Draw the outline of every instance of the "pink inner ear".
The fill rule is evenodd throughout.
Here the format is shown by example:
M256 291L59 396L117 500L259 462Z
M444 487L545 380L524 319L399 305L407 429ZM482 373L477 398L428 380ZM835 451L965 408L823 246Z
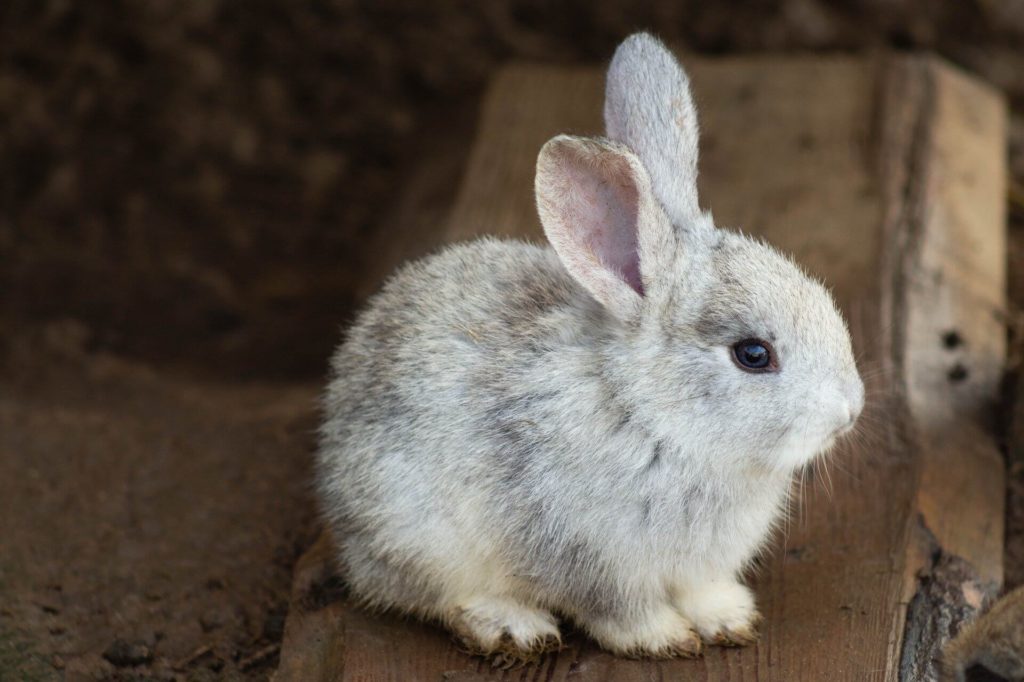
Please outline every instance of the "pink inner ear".
M641 296L644 292L640 269L637 238L638 206L638 192L629 164L625 159L617 158L609 162L605 160L600 163L596 173L573 168L572 179L579 191L581 200L577 204L580 215L568 223L581 234L583 241L596 256L598 261L606 268L613 271Z

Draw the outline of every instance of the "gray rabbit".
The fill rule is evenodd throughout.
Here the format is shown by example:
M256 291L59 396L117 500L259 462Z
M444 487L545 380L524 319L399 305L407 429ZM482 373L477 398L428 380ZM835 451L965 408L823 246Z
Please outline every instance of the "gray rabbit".
M354 595L370 607L391 609L441 621L476 651L525 658L561 640L556 614L573 621L607 649L621 655L659 657L699 655L703 643L742 644L754 641L759 617L752 592L740 582L744 569L766 541L785 509L793 474L853 427L865 400L847 328L827 290L767 244L716 227L696 197L698 125L687 77L669 51L653 36L637 33L619 47L608 71L605 112L607 138L554 137L539 152L535 191L541 220L551 247L488 238L456 246L400 269L370 302L333 358L333 375L324 400L317 475L322 508L338 542L340 565Z

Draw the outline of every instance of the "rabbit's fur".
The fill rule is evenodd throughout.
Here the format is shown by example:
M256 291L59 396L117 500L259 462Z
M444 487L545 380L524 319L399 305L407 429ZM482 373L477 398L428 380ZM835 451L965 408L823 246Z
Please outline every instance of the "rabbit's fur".
M559 639L556 614L570 618L613 653L647 656L696 655L704 642L743 643L753 640L758 617L752 593L738 580L784 510L792 475L852 426L863 405L863 391L845 324L827 291L769 245L717 228L696 202L697 122L686 76L661 42L640 33L622 43L609 69L605 115L609 139L556 136L539 153L536 186L539 214L553 248L489 239L458 245L400 269L363 311L334 357L319 451L318 482L323 509L339 543L341 566L354 594L369 604L442 620L476 650L525 655ZM751 374L733 362L732 345L748 337L770 341L778 357L778 371Z

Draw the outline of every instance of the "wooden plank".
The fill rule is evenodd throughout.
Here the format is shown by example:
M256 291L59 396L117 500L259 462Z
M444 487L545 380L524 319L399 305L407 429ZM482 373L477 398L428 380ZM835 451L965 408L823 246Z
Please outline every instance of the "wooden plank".
M1006 355L1005 309L1006 247L1004 226L1006 186L1003 140L992 136L990 131L1006 129L1004 108L988 106L991 91L964 75L949 68L930 74L921 95L929 106L917 122L925 143L914 146L898 182L890 184L890 205L903 204L905 217L890 217L890 260L903 263L891 269L903 280L894 286L893 326L903 370L898 376L918 448L920 470L906 576L909 611L900 668L902 679L937 679L936 657L943 644L956 634L963 619L974 614L997 594L1003 579L1002 553L1005 515L1005 476L1002 455L990 438L998 411L996 403ZM897 81L890 81L889 101L901 99L905 91Z
M582 637L569 633L566 648L532 666L506 672L490 670L486 662L460 654L442 630L391 616L370 617L339 598L315 599L332 581L326 542L306 556L299 568L277 680L644 680L667 679L749 680L897 680L901 669L930 675L928 656L944 640L943 623L931 622L926 595L946 592L926 588L947 573L930 570L957 559L965 615L970 615L1001 582L1003 471L986 417L996 390L1005 352L1000 318L1004 300L1003 168L1004 110L998 95L934 59L903 57L883 60L786 58L687 60L702 118L701 201L713 210L719 223L762 235L829 282L848 317L870 396L861 436L834 455L832 473L807 484L787 528L752 579L765 620L760 642L744 649L710 648L701 661L627 661L603 653ZM450 241L485 234L541 239L532 199L533 166L539 145L557 132L599 133L603 76L597 70L514 66L498 74L485 100L478 137L444 237Z

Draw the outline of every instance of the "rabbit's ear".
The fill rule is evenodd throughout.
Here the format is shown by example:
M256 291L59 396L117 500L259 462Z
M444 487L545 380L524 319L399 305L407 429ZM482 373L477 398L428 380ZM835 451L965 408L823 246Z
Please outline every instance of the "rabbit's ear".
M653 191L674 224L686 224L700 212L697 193L698 123L687 76L675 58L659 40L646 33L638 33L629 37L618 47L608 70L605 95L604 116L607 136L627 146L639 157L650 175Z
M561 135L544 144L538 159L535 186L539 215L546 234L570 274L619 319L631 322L639 313L646 285L653 283L674 252L675 242L669 220L652 193L648 175L637 157L621 145L601 140Z

